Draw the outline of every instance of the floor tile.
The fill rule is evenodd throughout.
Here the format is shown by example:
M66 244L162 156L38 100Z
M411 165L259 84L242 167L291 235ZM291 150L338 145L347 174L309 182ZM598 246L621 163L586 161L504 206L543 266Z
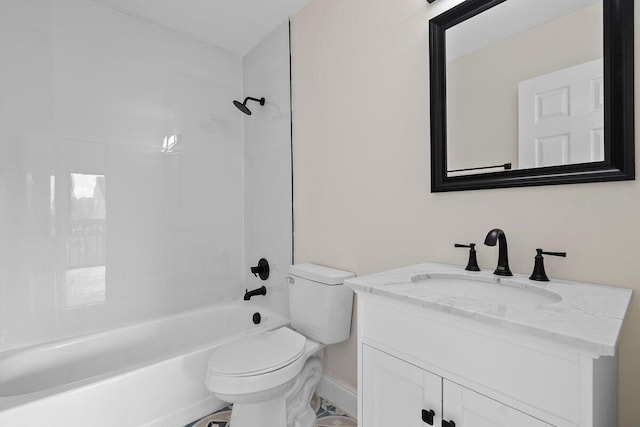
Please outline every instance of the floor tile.
M331 402L327 400L314 395L311 401L311 406L316 412L317 416L317 420L314 427L333 427L337 426L352 427L357 427L357 422L343 411ZM229 420L231 415L232 404L222 409L201 419L188 424L184 427L228 427Z

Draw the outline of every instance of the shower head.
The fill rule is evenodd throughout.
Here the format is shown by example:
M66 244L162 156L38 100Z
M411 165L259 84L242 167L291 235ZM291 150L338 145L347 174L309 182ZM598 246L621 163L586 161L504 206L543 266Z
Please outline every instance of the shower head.
M242 112L247 115L251 115L252 113L248 108L246 105L249 100L255 101L259 103L262 107L265 103L265 98L263 97L259 99L250 97L246 97L244 101L242 103L236 100L233 101L233 104Z
M252 114L250 110L247 107L245 103L241 103L240 101L234 100L233 103L239 110L248 115L250 115Z

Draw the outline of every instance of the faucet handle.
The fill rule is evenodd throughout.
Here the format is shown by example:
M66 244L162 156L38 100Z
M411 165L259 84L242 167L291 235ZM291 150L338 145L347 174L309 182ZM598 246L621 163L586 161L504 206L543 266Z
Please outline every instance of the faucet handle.
M555 252L545 251L540 248L536 248L537 255L535 256L534 269L529 279L537 281L550 281L545 271L544 264L544 257L541 255L550 255L555 256L566 257L566 252Z
M542 249L538 248L537 250L536 248L537 253L541 255L550 255L555 256L566 257L568 253L564 252L555 252L545 251Z
M262 280L267 280L269 276L270 270L268 261L264 258L261 258L258 263L258 265L250 268L251 273L255 275L254 276L258 277Z
M481 271L478 265L477 260L475 247L476 245L475 243L471 243L467 245L455 243L453 247L460 248L470 248L468 263L464 270L471 271Z

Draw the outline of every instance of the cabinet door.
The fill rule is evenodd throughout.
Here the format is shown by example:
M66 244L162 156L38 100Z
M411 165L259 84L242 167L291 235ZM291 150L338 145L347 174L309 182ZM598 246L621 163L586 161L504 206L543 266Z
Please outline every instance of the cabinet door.
M456 427L553 427L546 423L478 393L472 391L445 379L443 383L443 417L445 421L454 421Z
M361 427L388 427L392 426L413 427L424 427L430 425L441 427L442 390L442 379L413 365L363 344L362 389L362 399L363 418ZM433 411L433 424L430 424L429 416L423 421L423 411Z

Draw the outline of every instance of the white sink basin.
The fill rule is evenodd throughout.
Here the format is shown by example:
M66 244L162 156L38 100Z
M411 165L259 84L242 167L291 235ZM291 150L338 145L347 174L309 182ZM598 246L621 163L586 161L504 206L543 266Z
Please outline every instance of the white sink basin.
M462 275L444 274L421 274L411 278L412 283L417 286L420 293L435 293L450 297L474 300L481 302L520 305L536 305L556 303L562 301L561 296L551 291L511 279L498 277L492 278L480 277L476 278Z

